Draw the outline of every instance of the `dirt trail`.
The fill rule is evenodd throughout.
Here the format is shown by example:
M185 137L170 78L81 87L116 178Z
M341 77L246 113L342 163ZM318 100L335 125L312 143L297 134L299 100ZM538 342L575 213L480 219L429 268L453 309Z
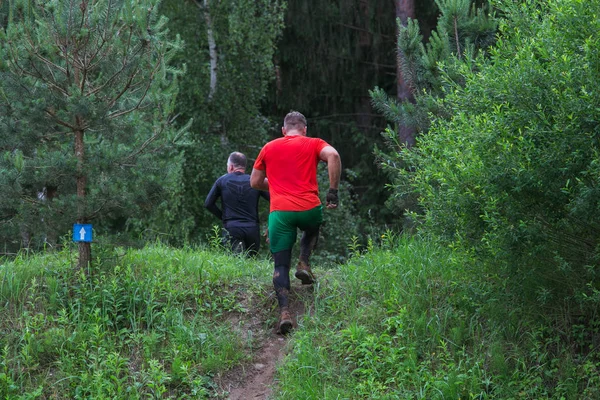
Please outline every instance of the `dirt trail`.
M235 321L241 330L258 332L254 334L258 343L254 344L256 348L252 361L248 364L237 367L227 373L223 376L215 379L223 394L228 394L227 400L253 400L258 399L265 400L271 398L275 373L277 365L285 355L286 346L289 338L276 333L277 311L267 312L257 309L250 321ZM293 285L290 295L290 309L294 322L294 328L297 328L297 321L305 312L305 297L312 294L312 286Z
M257 399L267 399L270 397L276 365L283 356L283 350L286 343L286 339L282 337L272 337L267 340L253 362L253 364L246 368L239 386L229 389L229 400Z

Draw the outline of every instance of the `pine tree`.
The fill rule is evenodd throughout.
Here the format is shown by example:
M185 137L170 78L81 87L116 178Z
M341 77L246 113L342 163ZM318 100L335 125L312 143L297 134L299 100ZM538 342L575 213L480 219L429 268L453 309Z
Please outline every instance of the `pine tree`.
M373 104L394 126L388 127L383 134L391 151L382 151L376 149L380 162L393 176L396 193L392 196L389 205L401 214L406 208L415 210L414 197L409 188L403 186L402 177L407 169L401 153L415 143L407 141L405 135L400 134L401 129L412 128L416 131L416 142L418 146L418 136L427 133L432 118L445 117L445 110L439 108L434 100L444 97L446 91L454 84L461 84L459 72L461 68L471 68L473 58L484 55L487 48L494 43L497 29L497 21L487 1L457 0L435 0L440 12L436 29L432 31L426 43L424 43L418 20L409 19L405 25L398 21L398 61L406 85L411 88L414 99L410 98L399 100L389 96L382 88L376 88L370 92ZM451 78L445 81L442 77L447 76Z
M405 61L406 53L399 50L397 57L397 97L398 101L408 103L414 101L414 95L411 89L411 81L406 75ZM395 0L396 14L398 30L400 32L405 29L408 23L409 19L415 20L415 4L414 0ZM415 140L415 128L406 123L404 124L399 124L397 128L400 141L404 143L409 147L413 145Z
M125 1L121 0L17 0L10 2L6 28L1 34L0 59L0 152L1 185L4 191L0 204L1 232L7 242L4 248L16 245L7 238L19 232L26 246L66 233L72 223L94 223L104 227L126 219L136 211L149 212L162 192L162 176L169 150L169 141L176 134L171 127L171 112L177 88L176 78L182 72L169 66L172 57L181 46L180 40L169 39L165 18L158 15L158 0ZM79 267L87 267L91 259L91 243L79 243Z

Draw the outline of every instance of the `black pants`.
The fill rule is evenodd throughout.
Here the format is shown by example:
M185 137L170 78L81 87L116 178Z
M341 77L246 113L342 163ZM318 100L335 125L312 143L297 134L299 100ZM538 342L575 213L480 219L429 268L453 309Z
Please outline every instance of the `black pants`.
M273 283L280 308L288 306L288 297L291 286L289 275L291 265L292 249L289 249L273 253L274 263ZM316 247L319 235L319 226L308 228L303 234L300 243L300 260L309 265L309 259L312 252Z
M260 231L259 226L243 227L230 226L226 228L226 238L232 251L236 254L242 253L246 253L250 256L253 256L257 254L260 248Z

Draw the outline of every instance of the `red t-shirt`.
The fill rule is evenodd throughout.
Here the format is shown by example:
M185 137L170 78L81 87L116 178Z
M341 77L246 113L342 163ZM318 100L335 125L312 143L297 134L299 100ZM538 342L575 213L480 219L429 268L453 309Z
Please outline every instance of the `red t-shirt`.
M279 138L267 143L261 150L254 164L254 169L265 171L269 183L270 201L270 211L305 211L321 205L318 193L318 186L316 174L320 153L324 147L329 146L327 142L319 138L313 138L300 135L296 135Z

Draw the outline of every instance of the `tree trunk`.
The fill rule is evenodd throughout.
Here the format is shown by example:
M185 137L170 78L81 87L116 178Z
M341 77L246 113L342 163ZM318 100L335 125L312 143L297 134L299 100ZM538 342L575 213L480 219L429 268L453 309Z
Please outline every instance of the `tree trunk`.
M414 97L411 85L405 78L402 71L401 62L403 55L399 50L398 52L397 69L397 97L400 102L414 102ZM400 21L403 26L407 25L408 18L415 19L415 4L414 0L395 0L396 16ZM415 128L404 123L400 123L397 130L400 142L405 144L408 148L415 144L415 138L416 132Z
M203 13L206 24L208 45L209 49L210 63L210 88L208 97L208 101L212 100L217 88L217 64L218 60L217 47L214 35L213 24L210 12L209 4L209 0L195 0L196 5L198 6Z
M84 128L84 123L83 119L80 115L76 115L74 129L75 143L74 143L77 162L76 193L77 191L77 224L83 224L87 223L86 208L86 188L87 180L85 168ZM87 271L91 261L91 243L87 242L79 242L78 247L79 255L77 269ZM81 77L82 74L80 65L74 65L74 79L76 84L83 90L85 79ZM74 57L77 58L77 52Z
M193 0L202 12L205 20L206 25L210 62L210 84L208 98L208 102L211 103L216 92L218 79L218 55L216 42L214 32L213 21L210 12L209 0ZM220 134L220 140L222 147L226 148L229 142L228 140L226 131L222 130Z
M46 220L44 224L45 230L45 237L44 242L52 248L57 248L58 242L58 234L56 230L55 222L51 220ZM58 195L58 187L51 185L46 185L42 191L43 195L43 201L48 204L51 209L53 206L52 204L54 200Z
M84 133L82 127L75 131L75 153L77 160L77 177L76 181L77 199L77 223L82 224L86 224L85 207L86 185L87 182L84 170ZM79 256L77 268L86 271L91 261L91 244L88 242L79 242L78 251L79 249ZM77 119L76 126L81 127L81 121L78 116Z
M79 256L77 268L79 270L84 270L87 275L88 267L91 263L91 243L87 242L78 242L78 250Z
M21 236L21 247L26 250L29 250L31 243L31 233L29 229L26 224L22 223L20 228Z

